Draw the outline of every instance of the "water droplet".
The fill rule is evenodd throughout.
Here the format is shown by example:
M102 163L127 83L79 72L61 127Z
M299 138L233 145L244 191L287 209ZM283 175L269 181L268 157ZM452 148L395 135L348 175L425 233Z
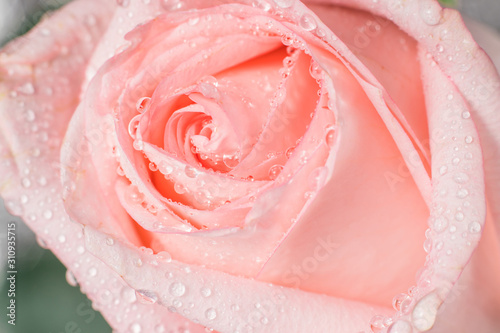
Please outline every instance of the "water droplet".
M141 204L144 200L144 195L141 193L139 191L137 187L133 185L130 185L126 191L126 200L132 204Z
M30 82L29 82L17 88L18 92L22 93L26 95L31 95L35 93L35 89L32 83Z
M214 308L210 308L205 311L205 317L209 320L213 320L217 317L217 313L215 309Z
M330 148L334 147L335 141L335 133L336 135L335 128L332 126L326 128L326 143Z
M381 332L381 330L385 327L384 322L386 318L384 316L379 315L372 317L372 319L370 321L370 326L371 330L375 333Z
M432 219L432 226L434 231L438 233L442 232L447 229L448 224L448 220L446 217L440 216Z
M187 177L192 178L196 178L198 174L196 169L191 166L187 165L186 165L185 169L185 173Z
M158 297L154 292L145 290L138 290L134 293L136 293L136 297L139 302L143 304L153 304L157 302L158 298Z
M159 171L164 175L170 175L173 171L174 170L172 166L167 164L166 162L162 161L159 165Z
M424 332L430 330L434 324L436 320L437 313L438 309L442 302L438 295L434 291L421 299L417 304L413 310L412 314L412 318L413 326L420 331Z
M106 238L106 244L109 246L113 246L114 244L114 242L113 238L108 238L110 237Z
M36 119L36 115L34 111L32 110L27 110L26 113L26 120L30 122L32 122Z
M97 269L94 267L90 267L92 268L89 268L87 272L90 277L95 277L97 274Z
M140 258L136 258L138 259L134 260L134 265L137 267L141 267L143 264L142 259Z
M273 165L269 170L269 178L272 180L274 180L278 178L278 177L281 173L283 169L283 166L281 165Z
M452 161L453 165L455 165L455 166L459 164L461 160L459 159L461 158L455 157Z
M455 225L451 225L449 229L450 233L455 233L457 231L457 227Z
M211 296L212 292L210 288L206 287L204 287L201 289L201 293L203 297L207 297Z
M21 182L23 187L25 188L29 188L31 185L31 181L27 178L23 178Z
M408 294L402 293L395 296L392 301L393 308L397 311L400 311L401 309L401 305L405 300L409 298Z
M430 239L426 239L424 242L423 247L425 252L428 253L429 253L432 247L432 240Z
M136 140L133 142L133 146L135 150L142 151L144 148L144 144L142 140Z
M466 189L461 189L457 191L457 197L462 199L466 198L469 194L468 190Z
M469 180L469 176L467 174L463 173L456 173L453 178L456 183L460 184L464 184L468 182Z
M462 118L467 119L469 119L471 116L470 112L466 111L462 113Z
M471 222L468 227L468 231L473 234L478 233L480 232L482 228L479 222L473 221L475 222Z
M70 286L76 287L78 284L78 283L75 276L74 275L70 270L67 270L66 273L65 278L66 276L66 280Z
M128 130L130 137L135 140L138 128L142 115L138 115L131 119L130 123L129 121Z
M144 97L140 99L139 99L137 103L136 104L136 108L138 112L142 114L142 113L146 112L150 104L151 100L151 98L149 97Z
M463 221L464 219L464 214L461 212L457 212L455 215L455 220L459 221Z
M58 236L58 240L60 243L64 243L66 240L66 236L64 235L60 235Z
M175 183L174 187L174 191L179 194L183 194L186 193L186 189L184 185L180 183Z
M412 328L410 323L404 320L399 320L392 324L388 330L388 333L412 333Z
M474 140L472 136L467 136L465 137L465 141L467 144L471 144L473 141Z
M303 29L307 31L311 31L317 28L317 23L315 19L311 14L305 13L300 17L299 24Z
M226 155L226 153L223 157L223 162L227 167L232 168L236 167L239 163L240 162L240 158L238 154L232 155Z
M161 324L159 324L155 326L155 333L164 333L165 331L165 327Z
M159 260L166 262L171 262L172 258L170 254L171 253L165 252L167 251L163 251L161 252L160 252L156 255Z
M51 210L45 210L43 214L43 217L48 220L50 220L52 218L53 214Z
M197 25L199 23L200 19L199 17L193 17L188 20L188 25L193 26Z
M446 174L448 170L448 167L446 165L442 165L444 166L441 166L439 170L439 174L442 176Z
M179 282L175 282L171 284L169 288L169 291L172 296L179 297L183 296L186 292L186 287L183 283Z
M137 323L133 323L130 327L130 332L133 333L141 333L142 329L141 325Z
M129 6L130 2L130 0L116 0L117 4L120 6L125 7Z

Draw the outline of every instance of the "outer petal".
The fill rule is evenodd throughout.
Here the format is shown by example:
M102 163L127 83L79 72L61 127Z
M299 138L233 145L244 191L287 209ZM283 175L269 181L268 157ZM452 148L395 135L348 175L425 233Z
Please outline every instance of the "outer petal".
M209 328L224 332L310 332L321 333L328 332L335 333L356 332L369 329L367 325L369 318L377 311L388 313L387 309L372 307L361 303L313 294L293 289L285 288L202 268L195 266L184 265L174 261L166 261L159 256L142 253L120 242L108 245L106 235L89 227L84 230L87 248L123 277L129 284L150 301L161 305ZM132 263L140 259L143 264L139 267Z
M113 13L113 6L110 2L84 0L73 2L43 22L28 34L8 44L0 54L0 112L1 122L0 151L2 155L0 189L7 206L12 213L20 215L39 237L39 242L53 251L68 268L69 280L76 278L82 289L94 303L94 307L100 310L111 325L120 332L136 331L138 319L145 331L153 332L156 326L183 328L197 333L205 330L159 307L152 308L138 302L134 292L122 279L85 249L81 226L70 221L64 209L60 194L63 190L59 182L59 149L70 118L78 103L86 65Z

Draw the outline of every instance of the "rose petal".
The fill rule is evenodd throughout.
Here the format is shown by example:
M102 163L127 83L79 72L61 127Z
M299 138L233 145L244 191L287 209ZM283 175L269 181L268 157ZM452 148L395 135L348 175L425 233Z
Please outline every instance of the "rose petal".
M87 226L85 230L86 244L91 251L124 278L129 285L147 295L172 311L181 313L192 321L196 321L209 328L224 332L247 330L251 329L257 332L300 331L314 330L320 332L354 332L368 329L367 324L370 317L375 313L388 313L387 309L374 307L361 303L307 293L298 290L280 287L194 266L185 265L174 261L166 262L153 255L142 254L120 242L110 246L106 244L106 236ZM139 259L143 262L139 268L132 262Z

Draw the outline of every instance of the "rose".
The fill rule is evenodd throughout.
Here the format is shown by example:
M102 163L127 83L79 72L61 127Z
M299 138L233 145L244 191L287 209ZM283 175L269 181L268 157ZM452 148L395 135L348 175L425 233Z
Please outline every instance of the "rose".
M496 309L498 297L487 298L484 283L495 280L497 271L483 263L498 254L493 226L498 219L494 208L499 192L494 170L498 160L495 109L498 105L498 76L484 53L476 45L453 10L442 10L435 2L349 2L368 13L321 5L309 5L313 12L297 1L243 3L215 1L158 2L123 1L116 9L112 4L74 2L45 22L25 38L8 45L2 58L2 147L5 154L3 194L11 211L22 216L69 268L68 279L73 283L75 278L114 328L120 331L158 331L182 327L198 332L204 326L222 331L357 331L371 328L376 331L388 326L393 333L421 330L448 331L453 324L445 319L462 309L471 295L477 300L476 320L466 321L477 330L495 330L495 324L484 309ZM393 295L407 290L424 260L423 243L429 255L414 287L393 299L397 314L388 309ZM381 17L388 17L408 33L409 37ZM488 220L484 206L486 197L492 206ZM143 23L129 35L127 45L122 34ZM387 51L397 40L401 49ZM184 321L176 312L199 325ZM63 185L56 181L61 170Z

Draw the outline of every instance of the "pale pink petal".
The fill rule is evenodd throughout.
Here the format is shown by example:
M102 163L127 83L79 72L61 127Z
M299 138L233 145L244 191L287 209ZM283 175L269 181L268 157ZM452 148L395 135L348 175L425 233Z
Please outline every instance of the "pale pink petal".
M152 303L157 303L173 312L179 312L184 316L209 328L224 332L248 331L259 332L304 332L308 331L340 333L367 330L369 318L376 313L388 313L390 310L357 302L303 292L299 290L280 287L195 266L190 266L174 261L166 260L159 255L142 253L120 242L110 245L105 241L107 236L89 227L84 229L87 248L123 277L126 282ZM140 259L142 263L139 267L133 263Z
M404 291L412 284L416 271L423 265L425 254L422 248L426 220L428 216L428 210L394 141L374 107L357 81L340 61L331 60L326 64L332 80L332 98L338 114L338 137L336 157L332 176L305 212L259 275L259 279L314 292L390 306L393 297L398 293Z

